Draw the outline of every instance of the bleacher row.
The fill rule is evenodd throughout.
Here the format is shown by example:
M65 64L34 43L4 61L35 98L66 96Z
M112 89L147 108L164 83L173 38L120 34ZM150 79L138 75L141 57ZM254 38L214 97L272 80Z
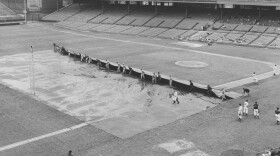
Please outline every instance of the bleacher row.
M23 20L24 18L22 16L18 15L13 11L5 5L2 3L0 3L0 22L12 21Z
M223 20L218 21L214 14L209 16L205 19L205 16L199 17L185 18L180 15L174 15L161 13L160 15L155 16L151 10L137 10L128 14L126 11L119 9L114 9L101 13L101 9L87 8L82 10L76 5L72 5L67 7L61 11L54 13L45 17L46 20L51 20L62 21L54 24L58 26L87 31L99 32L114 33L137 35L185 40L209 42L210 41L220 43L255 46L262 47L280 48L280 40L278 36L280 33L280 27L271 27L259 25L255 25L230 23L223 23ZM202 31L203 27L208 28L207 31Z

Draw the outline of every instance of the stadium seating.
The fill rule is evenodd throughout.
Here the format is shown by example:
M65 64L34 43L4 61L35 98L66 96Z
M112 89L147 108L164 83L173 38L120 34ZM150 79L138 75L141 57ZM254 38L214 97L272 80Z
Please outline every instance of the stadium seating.
M247 45L254 41L255 40L259 37L259 34L246 33L246 34L243 35L243 36L236 40L236 43L240 45Z
M16 13L10 9L5 5L2 3L0 3L0 16L7 16L16 15Z
M244 35L244 33L240 32L232 32L226 35L226 36L221 38L216 41L216 42L221 43L233 43L237 42L237 41L240 37Z
M242 31L246 32L250 31L253 26L251 25L245 25L241 24L237 26L234 30L238 31Z
M115 27L117 25L105 24L100 24L99 26L91 28L90 31L101 32L103 32L108 29Z
M101 9L89 8L86 9L78 13L67 19L69 21L83 22L87 22L92 19L96 17L101 14Z
M208 36L206 37L209 39L213 41L215 41L219 40L219 39L224 37L227 33L219 32L214 32Z
M206 38L209 34L210 36L211 32L203 31L199 31L193 35L189 37L189 40L194 41L199 41L203 38Z
M265 47L275 39L275 37L271 36L261 35L260 37L255 40L255 41L250 44L250 45L254 46Z
M195 27L199 22L194 20L185 19L179 23L175 28L180 29L190 30L191 29Z
M221 18L219 22L223 23L234 24L252 25L256 24L258 20L258 14L249 10L244 10L244 9L242 10L228 10L228 12L224 13L225 15Z
M169 30L165 28L152 28L148 29L138 34L140 35L152 37L156 36L164 32L165 31Z
M24 19L24 16L22 15L18 15L13 11L5 5L2 3L0 3L0 22L6 22L15 21L19 21Z
M253 28L249 31L254 32L262 33L266 31L268 27L264 26L260 26L257 25L253 26Z
M268 28L265 32L265 33L272 34L280 34L280 28L278 27L268 27Z
M280 25L279 11L275 11L275 9L273 12L268 10L264 11L262 11L262 16L260 20L258 21L257 25L266 26L268 26L279 27Z
M126 30L131 28L133 26L120 25L116 25L116 26L106 30L103 32L112 33L119 33Z
M151 29L149 27L145 27L135 26L131 28L121 32L123 34L127 34L136 35L148 29Z
M122 18L128 13L127 10L121 7L116 7L112 8L89 21L91 23L100 23L109 24L113 24L117 22Z
M188 31L180 35L179 38L185 39L198 32L195 30L188 30Z
M159 37L168 38L172 38L170 39L176 38L181 35L185 33L187 30L174 29L170 29L158 35Z
M231 31L235 29L238 25L236 24L232 24L224 23L222 27L219 29L222 30Z
M67 19L77 13L81 11L84 6L80 6L77 4L73 4L69 6L62 9L58 11L48 15L44 17L43 16L43 20L56 21L63 21Z
M277 37L271 44L270 43L268 47L273 48L280 48L280 37Z
M90 31L89 30L95 27L100 26L100 24L89 23L85 23L87 24L77 27L78 30L86 31Z

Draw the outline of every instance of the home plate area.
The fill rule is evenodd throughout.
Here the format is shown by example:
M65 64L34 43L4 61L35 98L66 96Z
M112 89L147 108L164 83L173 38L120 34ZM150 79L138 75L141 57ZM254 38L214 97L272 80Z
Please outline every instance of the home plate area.
M193 142L190 142L184 139L179 139L181 140L172 140L168 142L164 143L158 145L153 147L154 149L159 148L165 150L171 154L173 155L184 156L209 156L209 155L198 149Z

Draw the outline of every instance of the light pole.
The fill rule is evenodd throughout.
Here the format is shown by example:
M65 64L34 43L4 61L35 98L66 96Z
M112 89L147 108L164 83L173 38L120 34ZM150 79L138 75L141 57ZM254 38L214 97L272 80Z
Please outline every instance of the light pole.
M35 86L35 82L34 73L34 61L33 50L33 46L31 46L32 60L32 84L33 88L32 86L33 90L33 94L35 95L35 89L34 91Z
M23 12L25 17L25 25L27 22L27 16L26 18L27 14L27 11L26 0L24 0L24 8ZM31 45L31 47L32 47L32 46Z

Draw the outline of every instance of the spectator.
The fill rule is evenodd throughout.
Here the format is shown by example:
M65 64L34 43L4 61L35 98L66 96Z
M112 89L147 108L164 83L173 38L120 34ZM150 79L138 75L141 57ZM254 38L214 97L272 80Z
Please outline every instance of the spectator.
M109 72L110 71L110 67L109 69L110 65L110 64L108 60L106 60L106 71Z
M141 68L141 73L140 78L141 80L145 80L145 74L143 70Z
M194 87L192 80L190 80L190 91L191 93Z
M226 98L225 92L226 92L224 88L222 90L222 96L221 97L222 101L227 99Z
M161 77L160 72L158 72L157 79L158 84L162 83L161 82Z
M125 74L126 72L126 68L124 63L123 66L122 74Z
M172 87L172 83L173 81L171 75L169 77L169 86Z
M152 83L155 84L156 84L156 76L154 72L152 78Z
M207 92L208 96L211 96L212 90L213 89L209 86L211 85L207 85Z
M120 71L121 66L120 63L117 62L117 67L118 65L117 70L118 74Z
M176 101L178 105L179 104L178 95L177 91L174 91L173 98L173 103L174 105Z
M133 71L132 67L129 67L129 76L133 76Z

